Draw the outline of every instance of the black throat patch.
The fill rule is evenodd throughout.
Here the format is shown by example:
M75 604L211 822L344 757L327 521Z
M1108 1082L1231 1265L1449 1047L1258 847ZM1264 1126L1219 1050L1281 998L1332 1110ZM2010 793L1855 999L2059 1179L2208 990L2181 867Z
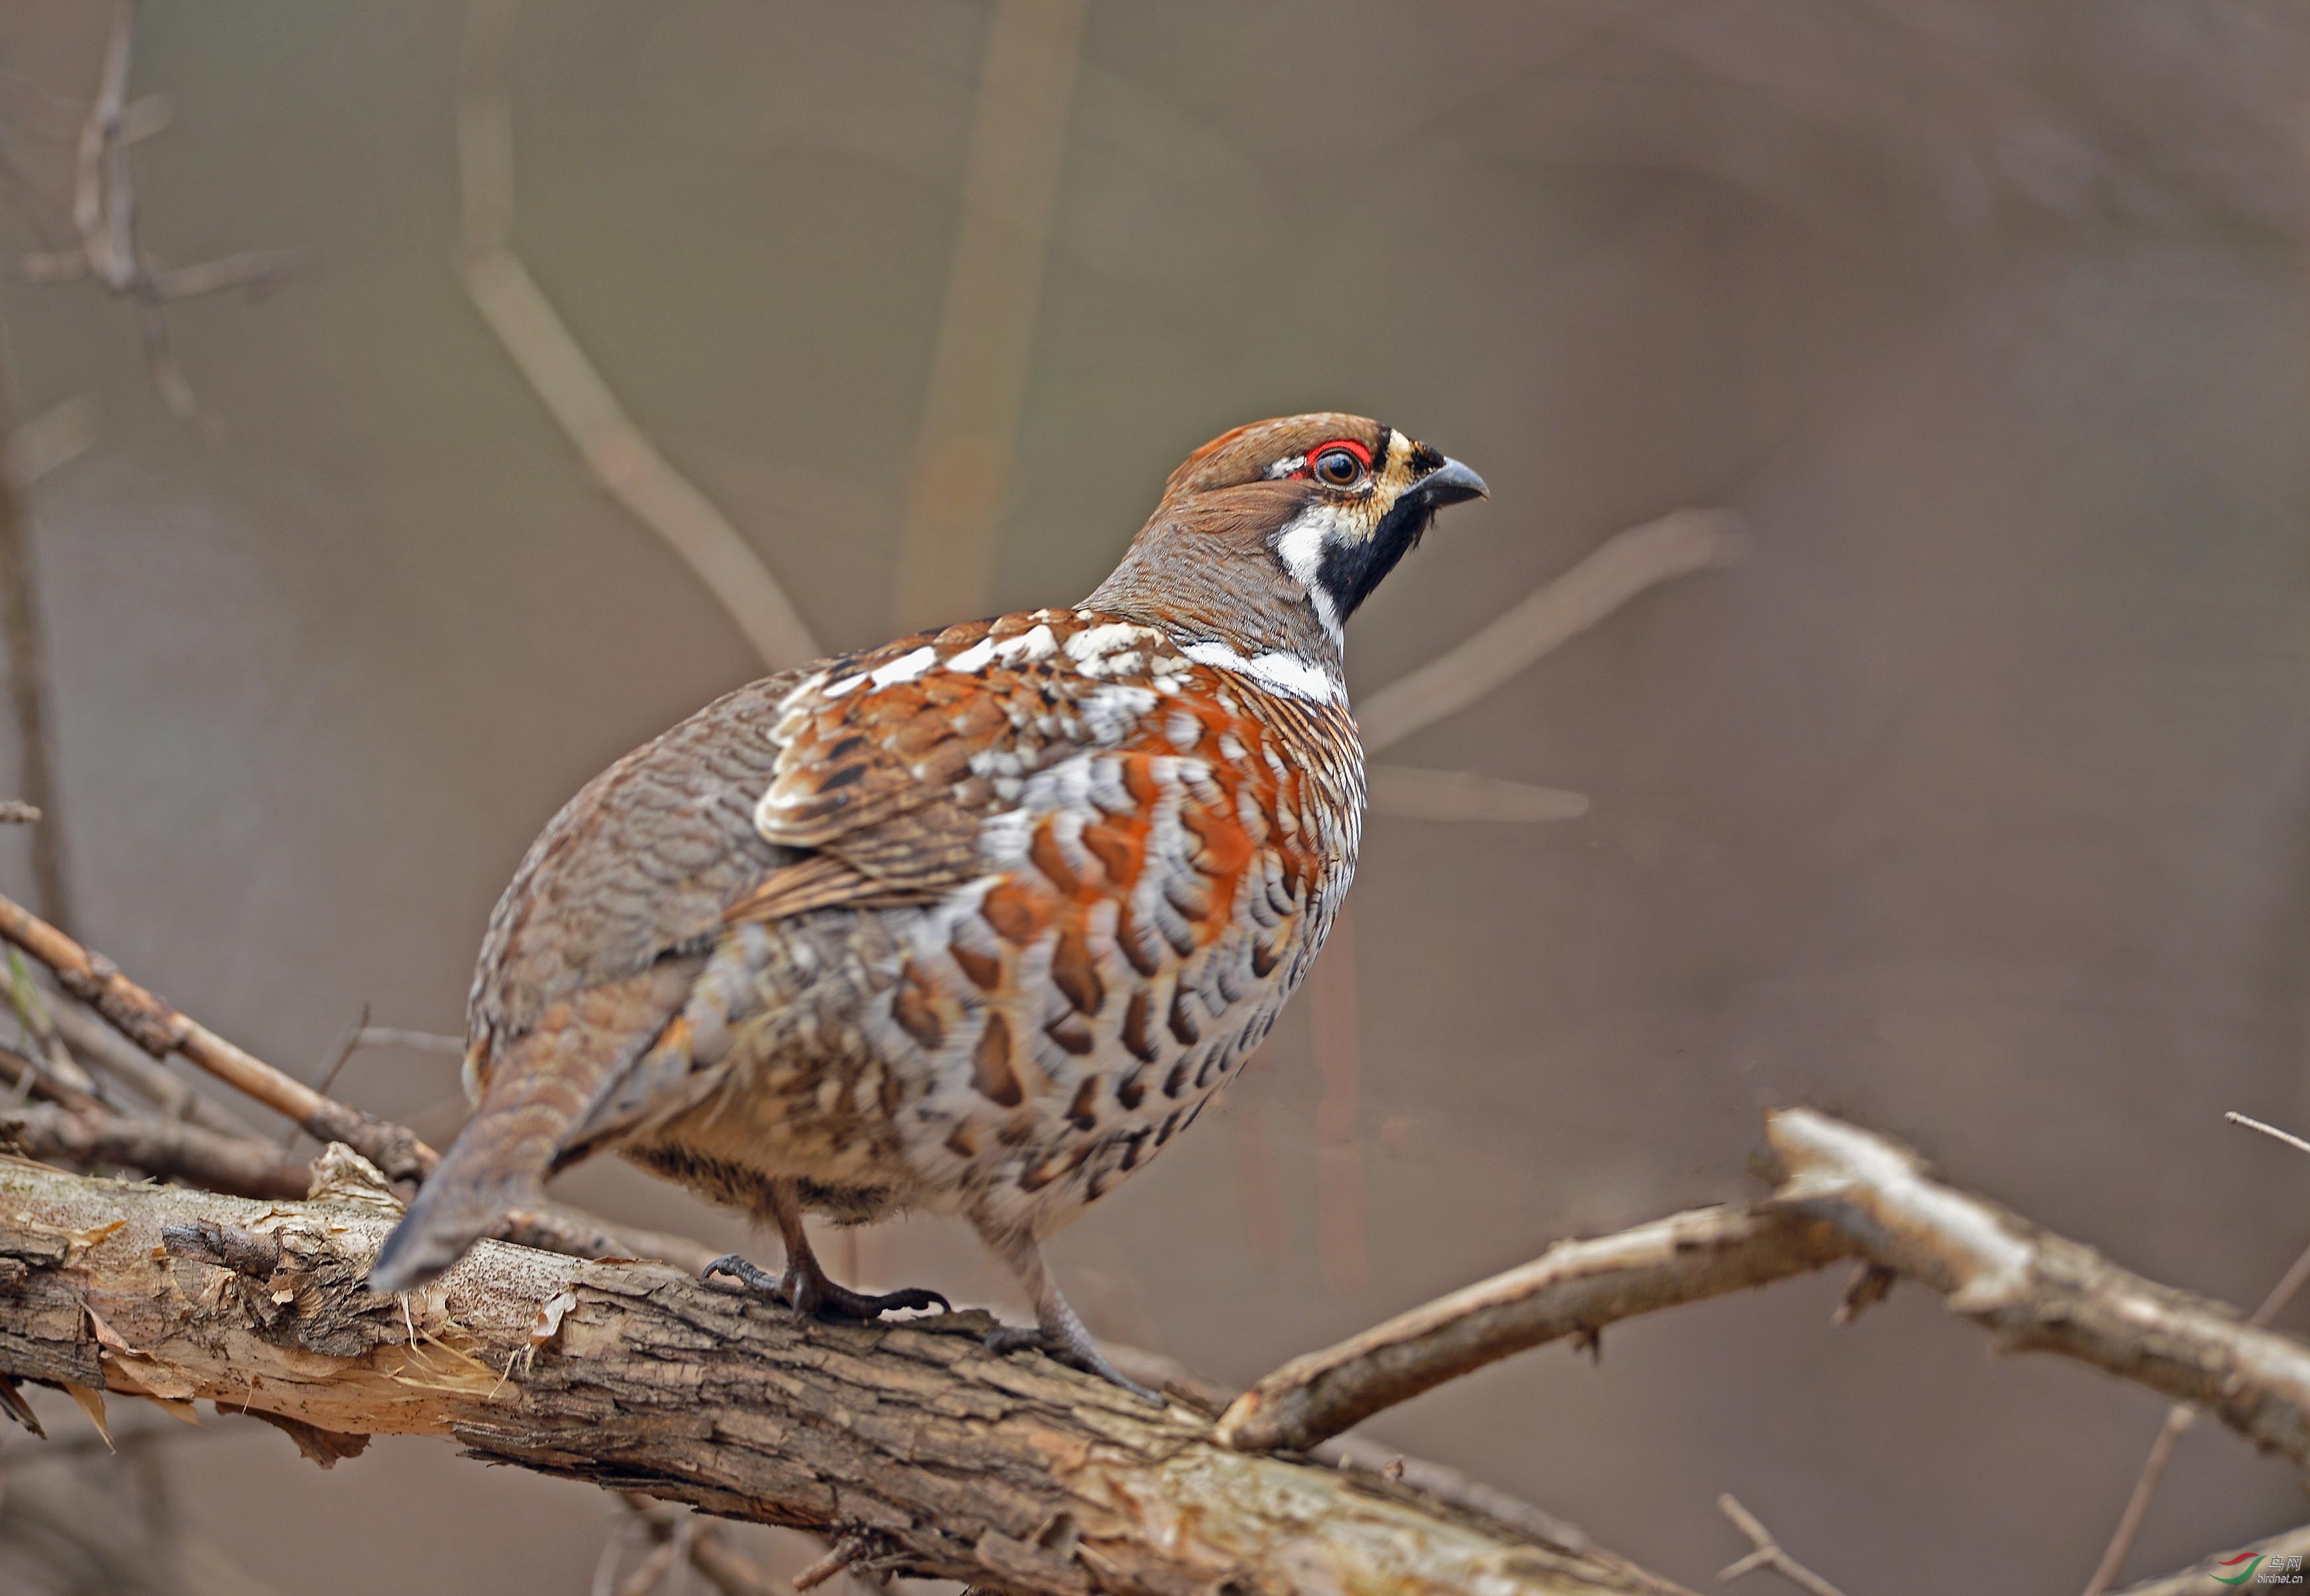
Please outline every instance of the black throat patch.
M1318 583L1330 596L1342 620L1350 616L1422 537L1433 518L1435 509L1416 489L1401 496L1368 539L1353 545L1327 547L1316 575Z

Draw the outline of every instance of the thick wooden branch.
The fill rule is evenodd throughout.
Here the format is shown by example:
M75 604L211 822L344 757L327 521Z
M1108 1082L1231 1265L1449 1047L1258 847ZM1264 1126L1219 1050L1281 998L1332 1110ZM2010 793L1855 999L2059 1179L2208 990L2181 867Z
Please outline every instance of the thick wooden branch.
M368 1292L364 1274L397 1211L384 1193L338 1181L334 1200L274 1204L74 1176L17 1160L0 1160L0 1376L248 1409L336 1436L384 1432L452 1436L481 1456L743 1517L861 1540L867 1566L1042 1593L1333 1590L1583 1596L1674 1589L1604 1555L1549 1544L1383 1480L1218 1446L1203 1419L1178 1407L1159 1410L1034 1354L989 1355L978 1340L991 1322L977 1314L866 1328L795 1323L784 1308L653 1265L594 1263L487 1241L434 1287L401 1299Z

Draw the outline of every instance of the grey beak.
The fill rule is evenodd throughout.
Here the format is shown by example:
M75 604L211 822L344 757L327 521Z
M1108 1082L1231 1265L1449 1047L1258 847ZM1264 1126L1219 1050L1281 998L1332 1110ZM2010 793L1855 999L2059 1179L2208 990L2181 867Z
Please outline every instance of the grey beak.
M1447 457L1441 466L1421 480L1412 490L1432 507L1440 507L1480 498L1489 499L1489 489L1480 475L1464 464Z

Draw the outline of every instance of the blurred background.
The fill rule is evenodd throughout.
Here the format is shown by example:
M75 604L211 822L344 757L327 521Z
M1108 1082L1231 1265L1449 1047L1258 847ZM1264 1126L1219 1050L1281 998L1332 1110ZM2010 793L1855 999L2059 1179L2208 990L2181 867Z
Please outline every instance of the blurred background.
M1372 413L1479 467L1494 501L1453 514L1356 621L1350 675L1362 696L1434 658L1621 529L1687 505L1741 511L1754 541L1745 563L1663 584L1390 758L1585 794L1586 813L1554 822L1374 816L1345 941L1214 1118L1060 1240L1055 1255L1094 1330L1235 1382L1580 1233L1750 1193L1763 1108L1811 1102L1910 1141L1962 1180L2156 1278L2252 1306L2310 1236L2310 1160L2222 1123L2229 1108L2303 1129L2310 735L2310 13L2247 0L1538 0L1396 4L555 0L492 45L453 0L153 0L140 13L125 100L135 239L168 268L285 250L269 294L192 293L161 308L41 264L74 252L74 156L105 74L108 6L0 0L0 220L11 383L55 746L51 880L12 828L0 879L212 1027L309 1079L352 1020L455 1034L483 916L535 829L599 766L762 666L690 564L597 484L461 282L458 152L459 80L503 72L518 164L510 244L631 419L737 529L825 648L876 644L911 620L1075 600L1107 570L1179 457L1238 421L1315 407ZM1840 1331L1827 1277L1615 1328L1600 1363L1550 1348L1387 1413L1370 1432L1532 1500L1691 1585L1748 1548L1713 1506L1729 1490L1854 1596L2078 1590L2101 1553L2164 1404L2054 1359L2006 1360L1917 1289ZM579 1592L624 1515L606 1496L390 1437L325 1475L256 1423L221 1418L82 1468L5 1440L0 1581L82 1590L37 1554L61 1524L119 1524L110 1550L159 1589L437 1592ZM2206 1425L2187 1436L2128 1569L2153 1573L2310 1517L2290 1473ZM960 1226L915 1219L839 1252L866 1278L1021 1310ZM354 1054L335 1092L445 1141L462 1115L453 1057L388 1045ZM560 1183L573 1201L771 1258L775 1243L606 1160ZM757 1555L792 1570L819 1548L761 1534ZM157 314L180 379L147 360ZM26 791L17 738L0 792Z

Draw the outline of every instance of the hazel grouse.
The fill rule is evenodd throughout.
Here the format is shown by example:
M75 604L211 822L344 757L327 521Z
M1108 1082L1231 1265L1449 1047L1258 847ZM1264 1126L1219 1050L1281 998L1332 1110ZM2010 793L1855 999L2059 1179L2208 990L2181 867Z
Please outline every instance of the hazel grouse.
M607 1149L777 1225L786 1249L782 1279L733 1257L716 1266L806 1311L859 1317L944 1302L922 1289L867 1297L828 1279L804 1236L805 1213L859 1223L911 1207L962 1214L1023 1279L1045 1346L1120 1383L1044 1266L1040 1244L1160 1151L1257 1047L1313 961L1351 880L1365 798L1364 760L1342 681L1342 625L1446 506L1487 493L1473 471L1372 420L1324 412L1255 423L1220 436L1182 464L1117 569L1081 604L963 623L782 673L734 691L612 765L573 798L534 842L491 917L470 998L467 1078L479 1106L378 1257L371 1284L400 1292L442 1272L558 1168Z

